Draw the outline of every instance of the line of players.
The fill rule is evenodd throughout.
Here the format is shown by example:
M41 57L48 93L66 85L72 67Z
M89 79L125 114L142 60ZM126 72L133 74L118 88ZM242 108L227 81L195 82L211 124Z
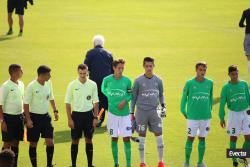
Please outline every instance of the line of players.
M115 167L119 167L118 154L118 135L123 137L126 162L127 167L131 167L131 149L130 138L132 135L132 126L131 122L136 122L136 129L139 135L139 145L140 167L146 167L145 158L145 148L146 132L148 128L156 137L159 162L157 167L165 167L163 158L164 148L162 129L162 117L165 117L166 107L164 97L163 82L153 71L155 65L152 57L146 57L143 61L143 65L145 73L137 78L132 86L130 79L123 75L125 60L119 59L113 61L113 67L114 73L104 78L102 86L102 91L108 99L108 108L109 108L107 125L111 140L112 153ZM9 68L10 79L3 84L1 89L0 110L0 117L3 145L3 149L11 149L15 154L15 166L17 166L19 147L19 141L23 141L24 129L24 118L26 122L27 132L27 138L30 143L29 150L29 155L31 163L33 167L37 167L37 152L36 154L37 143L40 137L45 138L47 158L47 167L53 166L52 162L54 151L53 128L49 112L49 102L53 108L55 120L59 120L59 115L54 98L52 84L50 80L51 69L47 66L42 65L37 70L38 77L28 85L24 93L24 84L20 80L23 74L22 67L17 64L11 64ZM72 167L76 167L79 140L84 133L86 147L86 152L88 163L88 167L93 167L92 163L93 155L93 145L92 140L98 117L98 93L96 83L88 79L88 67L84 64L80 64L77 69L78 74L78 78L70 83L67 89L65 100L68 120L68 124L71 129L72 144L71 145L71 153ZM189 162L192 150L192 146L195 136L199 137L198 152L199 156L197 166L200 167L207 167L203 161L206 145L205 139L210 129L211 112L213 103L213 81L205 77L207 66L206 62L198 62L195 67L196 71L196 76L186 82L181 101L181 112L187 120L187 138L185 150L185 162L184 167L190 167ZM230 137L230 148L236 148L237 137L242 133L245 137L243 148L250 149L250 111L248 110L250 102L249 90L247 82L239 79L237 66L233 65L228 68L228 74L230 79L223 87L221 93L219 116L222 128L226 128L225 117L225 112L224 108L226 104L229 110L227 132ZM233 167L238 167L237 159L233 158ZM159 104L162 110L160 115L157 111ZM243 159L240 161L247 165L247 160Z

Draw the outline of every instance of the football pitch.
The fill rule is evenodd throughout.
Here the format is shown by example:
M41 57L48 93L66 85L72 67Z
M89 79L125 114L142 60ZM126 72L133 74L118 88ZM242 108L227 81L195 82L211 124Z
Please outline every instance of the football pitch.
M0 84L9 78L7 70L10 63L17 63L22 65L24 71L23 80L26 85L36 77L36 70L39 65L46 64L52 68L52 76L55 98L60 114L59 122L53 122L55 130L55 148L54 161L57 167L66 167L71 165L70 154L70 129L68 128L64 100L66 89L69 82L77 77L76 69L78 64L83 62L87 50L93 47L92 38L95 34L102 34L106 39L105 47L112 52L115 58L126 58L125 75L133 80L143 72L142 61L145 56L153 56L156 61L155 73L164 80L165 94L168 112L164 122L165 162L168 167L181 167L184 163L184 150L186 139L186 121L179 110L182 91L185 81L195 75L194 66L197 61L203 60L208 63L207 77L214 80L214 94L213 117L211 123L211 130L208 137L204 162L210 167L225 167L232 166L231 160L226 159L226 149L229 145L229 140L225 129L220 128L218 114L220 92L223 84L228 80L227 67L232 64L238 65L240 72L240 78L250 82L249 75L247 71L247 62L243 50L244 29L237 27L243 10L249 7L249 2L241 0L212 0L208 1L194 0L157 0L153 1L147 0L100 0L77 0L69 1L63 0L41 1L35 0L34 6L28 6L25 15L25 24L23 37L18 38L18 18L14 15L14 35L7 37L3 35L8 31L6 1L0 1ZM95 131L94 142L94 166L99 167L113 167L113 161L111 152L110 139L105 128L100 128ZM154 136L149 133L146 142L146 162L148 167L158 166L156 143ZM30 167L28 149L28 143L21 142L19 157L19 167ZM38 167L46 166L46 155L44 141L42 138L38 146ZM85 145L81 139L78 155L77 166L86 166ZM132 143L132 167L139 166L139 157L137 143ZM191 161L191 167L196 166L198 156L197 139L193 146ZM125 167L125 160L122 141L119 141L119 158L121 167ZM237 144L240 149L243 142L242 137Z

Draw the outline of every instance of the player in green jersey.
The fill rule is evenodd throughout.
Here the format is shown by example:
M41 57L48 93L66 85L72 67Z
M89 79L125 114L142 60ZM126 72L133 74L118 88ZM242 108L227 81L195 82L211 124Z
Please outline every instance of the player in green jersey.
M238 74L238 70L237 66L233 65L231 65L228 69L228 74L230 78L230 82L229 80L223 87L221 92L220 105L219 116L220 120L220 124L222 128L226 128L225 117L225 107L226 103L229 110L228 117L228 121L227 132L230 137L230 149L236 149L236 145L237 139L240 134L243 134L245 137L245 141L243 145L243 149L250 149L250 117L249 119L250 112L249 108L250 100L249 90L247 82L244 81L239 79ZM248 167L248 163L246 159L240 159L240 163L241 162L246 166L244 167ZM235 167L239 166L236 158L232 158L233 162L233 166Z
M112 144L112 152L114 160L115 167L119 167L118 158L118 136L122 136L124 143L124 149L126 157L126 167L131 167L131 147L130 138L132 134L132 127L130 118L129 113L129 102L131 99L131 83L130 79L122 75L123 73L125 61L122 59L118 59L113 62L114 73L104 78L102 85L102 91L108 99L108 122L107 124L109 133L112 139L111 146Z
M206 72L207 68L207 64L204 62L198 62L196 65L196 76L192 79L187 81L183 90L183 93L181 101L181 112L187 120L187 129L188 137L186 142L185 151L185 158L186 158L185 162L184 167L188 167L190 166L189 162L192 150L192 146L196 135L199 139L198 150L199 155L197 167L207 167L203 162L203 158L205 153L205 139L210 129L210 123L212 106L213 96L213 81L205 77Z

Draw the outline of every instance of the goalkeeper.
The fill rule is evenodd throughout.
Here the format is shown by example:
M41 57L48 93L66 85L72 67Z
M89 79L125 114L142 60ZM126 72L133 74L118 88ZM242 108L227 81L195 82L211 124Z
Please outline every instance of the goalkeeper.
M161 79L153 73L154 65L154 59L150 57L146 57L143 61L143 66L145 70L145 73L137 78L134 83L133 93L133 97L131 103L131 117L132 121L136 121L136 129L139 135L139 151L141 163L140 161L140 167L146 167L145 158L145 143L147 127L153 133L154 133L156 137L158 154L159 159L158 163L158 167L165 167L163 159L164 145L162 131L162 117L165 117L166 108L165 108L163 92L163 84ZM161 111L158 115L157 109L160 103L161 107ZM135 105L136 107L136 112L134 116Z

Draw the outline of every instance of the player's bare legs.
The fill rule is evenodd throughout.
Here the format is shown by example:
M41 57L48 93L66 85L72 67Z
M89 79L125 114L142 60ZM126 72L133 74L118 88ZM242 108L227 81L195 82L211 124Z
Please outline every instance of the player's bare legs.
M250 75L250 55L245 55L247 56L248 66L248 71Z
M19 28L20 26L19 36L22 36L24 24L24 19L23 15L18 15L19 17Z
M13 28L12 30L13 24L13 22L12 13L8 13L8 19L9 29L6 35L12 35L13 33Z

